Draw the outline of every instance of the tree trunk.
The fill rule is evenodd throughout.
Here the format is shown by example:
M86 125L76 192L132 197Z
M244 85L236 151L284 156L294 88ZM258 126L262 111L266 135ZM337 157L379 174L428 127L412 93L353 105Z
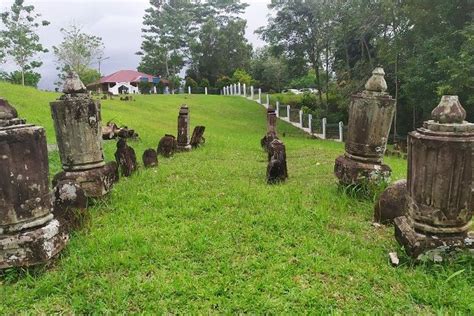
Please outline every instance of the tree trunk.
M21 67L22 84L22 86L25 86L25 80L24 71L24 67Z
M329 41L326 41L326 111L328 110L329 104Z
M393 141L396 142L397 130L397 113L398 103L399 91L398 74L399 56L398 52L397 52L395 64L395 106L393 124Z

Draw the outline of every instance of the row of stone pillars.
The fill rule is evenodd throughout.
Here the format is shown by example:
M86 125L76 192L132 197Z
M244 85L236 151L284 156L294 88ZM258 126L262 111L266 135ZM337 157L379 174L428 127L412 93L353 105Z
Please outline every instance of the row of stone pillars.
M408 166L406 186L389 187L376 204L376 217L386 222L395 221L395 238L405 249L410 256L417 259L426 258L436 260L453 251L467 248L474 252L474 238L468 234L472 224L473 211L472 198L473 189L472 182L473 168L474 124L465 121L466 113L456 96L443 96L440 103L433 111L431 120L424 122L424 126L408 134ZM391 168L382 162L395 109L395 100L386 92L387 88L383 68L376 68L367 83L363 92L353 95L349 110L349 125L344 155L336 159L334 171L342 185L366 185L370 182L377 183L388 181L391 174Z

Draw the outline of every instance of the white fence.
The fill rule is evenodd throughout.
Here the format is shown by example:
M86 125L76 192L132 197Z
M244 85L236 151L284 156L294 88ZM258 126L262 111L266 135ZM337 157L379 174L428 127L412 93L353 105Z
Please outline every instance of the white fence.
M287 122L309 134L317 137L321 139L332 139L338 141L343 142L344 138L344 125L342 121L336 124L328 124L326 118L322 118L322 120L313 120L312 114L306 114L302 111L297 109L293 109L288 105L280 105L278 101L276 101L275 109L277 117L282 120ZM248 87L245 84L241 85L240 83L224 87L221 92L222 95L237 96L247 97L247 99L255 101L263 106L267 109L270 107L270 95L266 94L264 104L262 101L262 93L261 89L256 89L252 86Z

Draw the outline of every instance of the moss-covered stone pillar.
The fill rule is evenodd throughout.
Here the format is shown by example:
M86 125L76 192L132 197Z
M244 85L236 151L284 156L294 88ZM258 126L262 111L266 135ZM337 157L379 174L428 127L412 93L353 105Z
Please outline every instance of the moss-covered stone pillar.
M48 157L45 132L42 127L26 124L24 120L18 118L16 110L8 104L6 100L0 98L0 269L16 266L29 266L45 262L61 251L67 242L68 237L57 220L52 215L52 202L48 179L49 173Z
M54 177L53 183L65 180L73 180L83 189L87 197L99 197L108 193L112 186L118 179L117 166L115 162L105 163L103 154L102 143L100 103L91 98L77 75L71 74L66 80L63 91L64 93L57 101L51 102L51 109L63 171Z
M383 164L383 157L385 150L395 107L395 100L386 92L387 86L384 77L384 70L378 66L373 72L371 77L365 85L365 90L360 93L353 95L349 108L349 120L347 138L345 145L345 154L337 158L335 164L335 173L341 184L345 185L356 184L363 184L367 181L379 181L387 178L391 175L391 170L388 166Z
M472 190L474 135L474 124L464 121L466 113L459 101L457 96L443 96L441 102L432 112L432 120L426 121L422 127L410 133L408 137L408 166L407 189L407 215L395 219L395 234L397 239L405 248L408 254L416 258L426 256L432 259L441 259L444 254L456 249L467 248L474 250L474 238L468 236L473 215Z

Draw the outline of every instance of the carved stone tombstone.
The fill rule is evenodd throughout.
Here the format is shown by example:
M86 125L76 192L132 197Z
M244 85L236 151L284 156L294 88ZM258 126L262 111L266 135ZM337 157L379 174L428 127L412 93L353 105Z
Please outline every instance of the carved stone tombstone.
M203 135L204 135L205 130L205 126L196 126L194 129L191 139L190 144L192 148L196 148L200 146L205 143L205 139Z
M419 259L425 256L432 259L439 259L447 252L461 248L469 248L474 252L474 237L469 237L468 233L471 227L473 214L472 196L474 133L474 124L464 121L466 113L459 101L457 96L443 96L440 103L432 112L432 120L426 121L422 127L410 133L408 139L407 215L395 219L395 237L405 248L408 254Z
M285 181L288 177L286 158L286 149L284 144L280 140L276 139L271 142L269 152L269 160L267 168L267 183L272 184Z
M91 99L77 75L71 74L66 80L63 91L64 93L57 101L51 102L51 109L63 171L54 177L53 184L66 180L72 180L79 184L88 197L99 197L107 194L118 178L117 166L115 162L105 163L102 147L102 137L101 124L100 103Z
M16 266L29 266L45 262L50 259L63 249L68 240L68 236L52 213L52 202L48 179L49 169L45 130L41 127L30 124L25 124L24 120L18 118L16 110L8 104L6 100L0 98L0 269Z
M177 146L177 150L180 151L187 151L191 150L190 139L190 134L189 113L189 109L186 105L182 105L180 109L178 119L178 129Z
M134 172L138 170L136 155L134 149L128 145L126 139L120 138L117 143L117 149L115 153L115 157L116 161L120 168L122 176L126 177L130 177Z
M158 166L158 162L157 151L153 149L148 149L144 151L142 158L145 168L151 168L156 167Z
M353 95L349 109L349 123L344 155L337 158L335 164L335 173L341 184L345 185L365 183L367 181L378 181L387 179L391 173L390 167L382 163L391 124L395 108L395 100L386 92L387 86L384 77L384 70L378 66L373 72L371 77L365 85L365 90L360 93Z
M172 156L176 150L177 144L176 138L173 135L167 134L160 139L157 149L157 153L163 156L168 158Z
M276 129L276 124L277 120L276 111L273 109L268 108L270 109L267 109L267 132L265 136L261 139L261 146L268 152L270 152L270 146L273 140L278 139Z

